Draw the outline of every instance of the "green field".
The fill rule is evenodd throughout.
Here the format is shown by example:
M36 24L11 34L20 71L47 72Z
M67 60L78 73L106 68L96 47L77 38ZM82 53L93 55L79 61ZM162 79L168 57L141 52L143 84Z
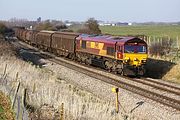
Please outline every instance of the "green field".
M136 26L100 26L100 28L103 34L121 35L144 35L158 37L164 37L169 36L171 38L177 38L177 36L178 36L180 40L180 25L141 25L143 26L138 25Z

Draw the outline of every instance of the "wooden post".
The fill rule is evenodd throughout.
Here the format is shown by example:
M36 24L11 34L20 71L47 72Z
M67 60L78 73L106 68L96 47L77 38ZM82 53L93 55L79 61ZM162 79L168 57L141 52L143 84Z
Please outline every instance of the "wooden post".
M60 120L65 120L63 119L64 117L64 103L61 104L60 116Z
M179 40L177 35L177 47L179 51Z
M18 91L20 86L20 82L18 82L17 85L15 92L15 93L11 107L13 110L14 106L16 99Z
M17 71L16 76L15 82L16 81L17 82L18 81L18 77L19 75Z
M7 65L6 63L3 75L4 77L6 75Z
M151 45L151 35L149 38L149 45Z
M151 36L149 36L149 44L151 47Z
M118 94L118 90L116 93L116 111L118 114L119 110L119 105Z
M33 88L32 94L33 93L34 94L36 89L36 85L34 81Z
M26 95L27 89L25 89L27 88L23 89L22 101L23 109L26 105Z
M156 40L154 39L156 39L154 35L153 38L153 44L154 44Z

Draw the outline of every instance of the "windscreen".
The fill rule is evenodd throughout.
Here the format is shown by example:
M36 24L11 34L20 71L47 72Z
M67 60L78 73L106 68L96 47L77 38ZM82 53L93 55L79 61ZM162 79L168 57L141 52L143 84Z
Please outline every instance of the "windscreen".
M147 52L146 47L147 46L141 45L125 45L125 46L124 52L127 53L146 53Z

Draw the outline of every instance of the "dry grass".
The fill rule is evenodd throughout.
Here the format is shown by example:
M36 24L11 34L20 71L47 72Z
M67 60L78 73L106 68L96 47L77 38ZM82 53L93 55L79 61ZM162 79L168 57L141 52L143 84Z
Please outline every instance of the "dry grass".
M179 75L180 71L180 64L178 64L176 65L162 78L168 81L175 82L175 83L179 83L180 85L180 73Z
M47 104L51 106L54 106L56 110L60 110L61 104L64 103L65 115L65 119L69 120L74 119L93 119L98 120L96 119L103 120L109 120L115 117L114 116L113 112L114 110L114 105L113 105L109 102L102 100L95 96L85 91L83 91L79 89L74 86L65 83L57 84L59 85L51 84L48 83L40 87L33 93L29 94L28 99L29 97L28 103L38 108L38 106L43 106L41 105ZM121 118L121 114L116 117Z
M179 84L180 82L180 64L177 64L167 61L155 59L148 59L146 67L146 76L152 78L158 79L162 79L167 81L177 83Z
M19 74L19 79L24 87L28 88L29 91L31 91L28 96L28 104L29 104L37 109L41 107L42 105L47 104L55 107L55 109L59 110L61 104L64 103L64 104L66 119L97 119L106 120L113 119L115 114L114 113L114 109L115 109L113 104L107 101L102 100L95 96L85 91L83 91L71 85L64 82L58 83L53 82L56 80L56 76L53 72L49 71L46 69L41 69L26 62L20 60L14 57L10 57L5 59L4 61L4 57L1 57L0 60L1 64L0 69L0 71L3 71L6 64L8 64L7 71L8 76L11 78L15 78L17 71ZM121 114L120 114L116 117L121 118ZM11 79L12 81L15 79Z
M37 111L42 106L46 104L53 106L56 110L60 112L60 108L62 103L64 103L65 118L66 120L77 119L88 119L97 120L97 119L101 120L122 119L122 115L120 114L119 114L115 116L115 111L114 105L110 102L103 100L92 94L85 91L81 90L74 86L62 81L57 83L55 82L57 79L57 75L51 71L48 71L50 70L44 68L42 69L37 66L33 66L30 62L26 62L19 59L14 55L10 54L3 54L0 58L0 74L1 76L4 72L5 67L7 64L7 68L6 72L7 76L9 82L12 82L11 86L12 85L13 85L17 72L18 74L18 79L21 83L21 87L28 88L28 104L34 107L35 107ZM8 46L7 49L9 48Z
M11 45L7 42L3 41L4 40L0 38L0 56L7 55L11 56L12 55L16 55L16 49Z

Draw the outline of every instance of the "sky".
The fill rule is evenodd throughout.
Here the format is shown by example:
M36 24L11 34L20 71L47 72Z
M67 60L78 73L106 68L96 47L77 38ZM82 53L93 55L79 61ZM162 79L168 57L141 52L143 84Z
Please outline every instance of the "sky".
M89 18L93 17L97 20L109 21L130 22L175 22L180 21L180 0L0 0L0 20L8 20L15 17L21 19L35 20L41 16L42 20L51 19L58 20L81 21L85 21Z

